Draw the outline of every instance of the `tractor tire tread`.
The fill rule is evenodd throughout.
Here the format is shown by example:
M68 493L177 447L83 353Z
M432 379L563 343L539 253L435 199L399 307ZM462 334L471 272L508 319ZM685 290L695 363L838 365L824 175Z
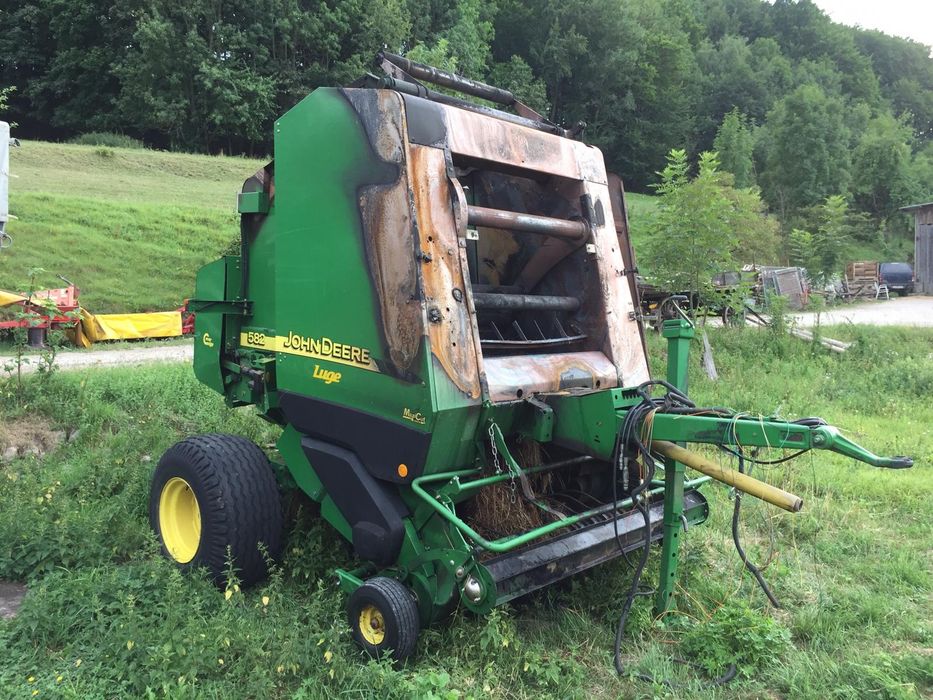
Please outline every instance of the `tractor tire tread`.
M258 546L260 541L274 560L281 549L283 516L278 486L266 456L256 444L240 436L212 433L187 438L171 447L159 462L153 483L159 484L159 472L179 462L188 466L197 479L202 522L202 543L192 564L206 566L215 582L219 585L226 583L227 546L242 585L250 585L265 577L267 570L266 560ZM150 512L157 532L157 509L151 501Z

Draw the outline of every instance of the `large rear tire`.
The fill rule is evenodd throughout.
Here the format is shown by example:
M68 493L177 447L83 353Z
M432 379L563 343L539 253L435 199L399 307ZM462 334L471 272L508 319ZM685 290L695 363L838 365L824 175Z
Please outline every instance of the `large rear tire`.
M192 437L175 444L161 458L152 478L149 505L150 523L160 541L164 554L185 569L205 566L217 585L225 584L228 558L232 561L238 579L244 585L253 584L267 576L266 557L260 547L273 559L279 555L282 540L283 518L280 494L269 462L260 448L245 438L229 435L209 434Z

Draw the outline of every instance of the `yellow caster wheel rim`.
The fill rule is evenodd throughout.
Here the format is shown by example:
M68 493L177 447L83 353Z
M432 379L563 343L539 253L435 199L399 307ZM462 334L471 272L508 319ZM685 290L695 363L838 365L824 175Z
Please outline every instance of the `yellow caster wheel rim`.
M382 614L374 605L365 605L360 612L358 624L362 636L366 642L374 646L380 645L385 640L385 622Z

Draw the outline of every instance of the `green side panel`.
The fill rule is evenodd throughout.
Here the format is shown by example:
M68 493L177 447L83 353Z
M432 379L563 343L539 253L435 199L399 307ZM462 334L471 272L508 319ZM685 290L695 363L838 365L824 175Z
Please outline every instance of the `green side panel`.
M218 311L203 310L195 315L194 372L198 380L219 393L225 392L220 361L224 339L223 329L224 317L218 306ZM225 301L226 287L227 261L223 258L204 265L197 273L195 299Z
M321 503L321 514L328 523L335 528L342 537L347 541L352 542L352 529L346 519L333 501L330 496L325 495Z
M424 376L397 378L384 371L388 355L381 333L379 310L367 261L366 244L359 210L360 192L368 187L384 185L399 177L399 167L375 157L358 115L340 91L327 88L317 90L282 117L275 125L274 264L267 269L272 279L258 280L259 271L251 274L251 286L273 283L277 302L273 324L256 316L250 323L272 325L278 336L314 339L366 350L379 371L372 371L349 364L284 352L277 352L277 385L280 390L296 392L375 414L418 429L431 430L429 419L422 425L404 421L405 410L431 418L430 395ZM257 244L264 238L265 230L257 237ZM423 370L424 362L412 365Z
M264 191L254 191L252 192L242 192L238 194L237 208L239 213L268 213L270 204L268 196Z
M429 375L436 415L433 427L434 433L424 473L434 473L471 465L476 451L475 435L482 410L481 400L468 397L452 382L439 364L431 358L432 370Z
M320 480L310 464L300 444L301 436L293 426L289 425L285 427L277 443L277 448L284 458L289 471L299 488L313 500L319 502L324 498L325 490Z

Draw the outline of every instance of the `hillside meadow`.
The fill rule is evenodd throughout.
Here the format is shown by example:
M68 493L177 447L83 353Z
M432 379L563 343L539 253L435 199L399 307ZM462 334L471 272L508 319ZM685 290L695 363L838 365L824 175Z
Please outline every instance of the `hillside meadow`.
M15 243L0 255L0 289L26 290L35 269L44 271L35 276L37 287L61 286L58 274L72 280L81 290L81 303L96 313L161 310L179 307L192 294L195 270L233 246L239 236L235 197L243 181L263 165L263 161L229 157L167 153L147 150L73 145L26 141L18 148L12 149L10 209L19 218L11 222L8 229Z

